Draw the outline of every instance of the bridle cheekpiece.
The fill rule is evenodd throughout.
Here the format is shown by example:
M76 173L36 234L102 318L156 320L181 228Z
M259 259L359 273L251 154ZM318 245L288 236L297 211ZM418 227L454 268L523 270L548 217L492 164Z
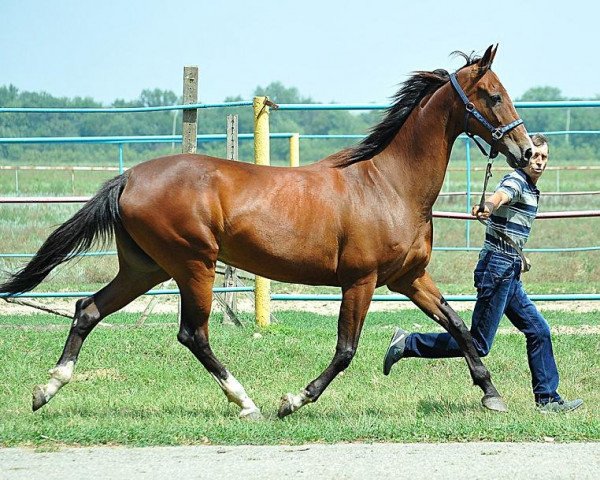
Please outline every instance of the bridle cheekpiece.
M465 106L465 123L464 130L467 136L473 139L484 155L494 158L498 155L498 151L495 147L496 142L500 140L505 134L523 123L523 120L519 118L508 124L495 127L479 112L475 106L468 98L459 84L455 73L450 74L450 81L454 89L457 93ZM468 120L471 115L484 126L491 134L493 141L489 155L483 147L468 128Z

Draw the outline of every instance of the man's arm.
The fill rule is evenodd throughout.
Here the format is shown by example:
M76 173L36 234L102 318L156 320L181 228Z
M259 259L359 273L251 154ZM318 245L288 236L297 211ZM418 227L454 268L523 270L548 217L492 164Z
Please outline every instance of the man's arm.
M499 207L510 202L510 198L505 192L501 191L496 191L492 196L488 198L484 204L484 210L481 212L479 212L479 205L475 205L472 210L472 215L480 219L485 219L489 218L492 213Z

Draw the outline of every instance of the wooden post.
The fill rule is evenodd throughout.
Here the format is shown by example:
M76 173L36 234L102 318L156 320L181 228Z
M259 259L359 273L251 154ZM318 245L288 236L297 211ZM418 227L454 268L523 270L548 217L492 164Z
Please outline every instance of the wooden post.
M254 113L254 158L257 165L270 165L269 108L267 97L254 97L253 105ZM259 326L264 327L270 325L270 281L257 275L255 278L255 321Z
M238 144L239 146L238 137L238 115L227 115L227 139L226 158L230 160L238 160Z
M238 115L227 115L227 134L226 157L229 160L238 160ZM224 302L227 307L223 309L223 323L230 325L242 325L237 316L237 295L233 292L224 292ZM225 268L223 286L226 287L233 287L237 285L237 280L236 269L226 264Z
M182 153L196 153L197 145L197 109L183 109ZM183 105L198 103L198 66L184 66L183 91ZM158 296L154 296L149 302L147 306L135 325L141 327L152 312L158 300ZM173 283L173 278L162 284L160 288L167 288ZM181 313L181 299L179 299L178 314L179 320Z
M197 109L183 109L182 148L182 153L195 153L197 148ZM198 66L184 66L183 105L198 103Z
M196 153L197 147L197 108L191 109L184 109L182 117L182 153ZM183 104L198 104L199 75L197 66L184 66L183 93ZM180 324L181 322L181 297L179 297L178 310L178 318ZM168 283L163 285L167 286L174 280L172 278Z

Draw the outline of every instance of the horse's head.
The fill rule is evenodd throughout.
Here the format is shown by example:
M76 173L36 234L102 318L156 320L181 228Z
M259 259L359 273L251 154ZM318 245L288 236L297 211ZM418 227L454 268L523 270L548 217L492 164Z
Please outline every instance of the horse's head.
M491 145L492 150L496 150L505 155L510 166L514 168L526 166L532 154L532 145L527 132L515 109L510 97L495 73L490 69L498 48L491 45L486 51L483 57L461 69L451 78L454 88L462 100L466 120L461 128L469 134L475 134L482 138Z

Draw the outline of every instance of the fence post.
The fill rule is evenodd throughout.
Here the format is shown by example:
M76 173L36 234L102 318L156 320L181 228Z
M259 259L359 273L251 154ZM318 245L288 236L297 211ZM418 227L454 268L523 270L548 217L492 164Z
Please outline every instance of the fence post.
M197 109L183 109L182 148L182 153L195 153L197 148ZM196 104L198 100L198 66L184 66L183 104Z
M229 160L238 160L238 115L227 115L227 131L226 158ZM225 292L223 296L226 307L223 310L223 323L230 325L236 324L241 326L241 322L236 318L237 310L237 296L235 292ZM224 287L232 287L237 286L236 276L236 268L226 265L225 268L223 284Z
M197 147L197 108L191 109L184 109L182 117L182 153L196 153ZM198 81L199 79L198 66L184 66L183 93L183 104L198 104ZM179 323L181 323L181 296L179 296L178 313ZM173 282L172 278L169 282Z
M254 119L254 157L256 165L270 165L269 113L269 107L267 101L267 97L254 97L253 103ZM255 278L255 313L256 323L262 327L270 325L270 281L257 275Z
M238 152L239 143L238 138L238 115L227 115L227 134L226 157L229 160L238 160L239 157Z
M299 133L295 133L290 136L289 140L290 158L290 167L298 167L300 163L299 140Z
M182 140L182 153L195 153L197 148L197 109L183 109ZM183 105L198 103L198 66L184 66L183 91ZM138 320L135 326L141 326L152 312L158 300L158 296L156 294L149 302L144 311ZM168 288L173 281L173 278L162 284L160 288ZM181 297L179 297L178 314L179 320L181 313Z

